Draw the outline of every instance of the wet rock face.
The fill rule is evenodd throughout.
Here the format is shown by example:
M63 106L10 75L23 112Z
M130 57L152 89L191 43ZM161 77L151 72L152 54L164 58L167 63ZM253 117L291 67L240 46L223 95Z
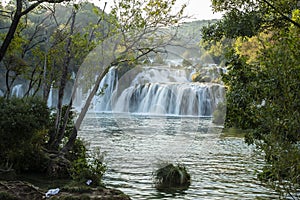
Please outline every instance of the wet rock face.
M126 195L122 192L118 190L114 189L104 188L95 188L85 187L84 189L80 188L70 188L66 189L62 188L58 194L51 196L47 199L87 199L108 200L130 200L130 197ZM46 199L45 195L47 192L27 182L19 181L0 181L0 199L11 200L37 200Z

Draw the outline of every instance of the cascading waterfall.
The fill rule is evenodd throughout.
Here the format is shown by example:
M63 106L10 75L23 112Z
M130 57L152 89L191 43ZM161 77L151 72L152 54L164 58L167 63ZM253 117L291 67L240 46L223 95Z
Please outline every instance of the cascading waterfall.
M12 94L11 92L12 96L14 96L20 98L24 96L23 85L21 84L17 84L19 85L15 85L12 89Z
M163 115L165 114L170 115L180 115L203 116L211 116L213 111L218 103L222 101L223 91L218 84L189 83L181 84L183 83L148 83L143 85L132 86L123 91L121 95L117 100L114 107L114 111L118 112L145 113Z
M47 103L48 108L51 108L53 105L53 86L51 85L50 91L48 96Z
M145 68L140 68L134 78L130 78L126 77L126 73L118 82L118 77L116 68L112 68L101 83L99 93L103 93L94 97L94 110L97 112L111 112L122 113L126 112L143 114L160 115L174 115L197 116L211 116L218 103L223 102L225 91L222 85L214 83L207 83L191 82L190 79L191 73L185 70L157 67L143 67Z
M99 88L99 89L93 101L93 105L95 110L98 111L112 111L111 102L112 95L117 85L118 81L117 69L114 67L112 67L104 78L101 82Z

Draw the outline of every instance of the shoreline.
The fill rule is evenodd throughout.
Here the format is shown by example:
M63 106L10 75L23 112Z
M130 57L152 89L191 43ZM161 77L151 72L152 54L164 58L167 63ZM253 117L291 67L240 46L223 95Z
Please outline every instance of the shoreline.
M75 199L85 199L114 200L130 200L130 197L121 191L117 189L111 188L106 188L105 186L97 187L91 187L86 185L82 185L74 186L66 184L62 184L60 188L58 193L49 197L46 197L46 193L51 188L40 187L34 184L27 181L17 179L15 180L0 180L0 199L11 200L27 200L50 199L66 199L70 200ZM54 181L63 181L61 180L51 180ZM50 181L49 180L44 181Z

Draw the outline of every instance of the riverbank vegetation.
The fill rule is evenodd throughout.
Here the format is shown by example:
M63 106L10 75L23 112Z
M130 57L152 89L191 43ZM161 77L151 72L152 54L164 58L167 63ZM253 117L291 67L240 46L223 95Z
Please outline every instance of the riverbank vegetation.
M248 130L245 137L247 144L254 144L265 153L266 164L263 170L258 176L259 178L284 196L289 196L295 199L299 198L300 170L300 127L299 118L300 60L299 48L300 40L300 6L299 1L270 1L266 0L256 1L247 1L231 0L227 1L213 1L213 10L224 12L224 16L220 21L202 29L203 39L202 43L216 58L224 58L226 62L223 62L228 72L222 76L227 89L227 108L225 126ZM221 46L222 53L214 51L217 46Z

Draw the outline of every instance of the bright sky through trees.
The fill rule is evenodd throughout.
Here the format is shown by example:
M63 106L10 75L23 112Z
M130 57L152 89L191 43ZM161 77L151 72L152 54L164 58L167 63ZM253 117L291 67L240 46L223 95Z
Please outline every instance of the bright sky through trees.
M177 0L176 8L177 6L178 8L178 9L185 3L187 3L188 4L185 10L185 15L187 15L191 17L191 19L187 21L199 20L206 19L220 19L222 15L219 13L213 13L212 11L211 4L211 0ZM91 2L95 2L94 3L102 8L104 7L104 0L90 0ZM108 3L106 10L108 13L110 10L110 6L112 5L113 1L114 0L106 0Z
M177 0L179 4L188 3L186 10L186 14L192 17L191 21L192 20L213 19L220 19L222 15L219 13L213 13L212 11L211 4L211 0Z
M177 4L179 8L181 4L188 3L185 14L192 17L191 18L190 20L187 21L206 19L217 19L221 18L221 14L219 13L213 13L212 11L211 4L211 0L177 0L178 3ZM106 11L110 12L110 6L112 5L113 1L111 0L89 0L102 8L103 8L104 4L104 2L108 2L108 7L107 5ZM1 4L2 3L8 2L8 0L1 0Z

